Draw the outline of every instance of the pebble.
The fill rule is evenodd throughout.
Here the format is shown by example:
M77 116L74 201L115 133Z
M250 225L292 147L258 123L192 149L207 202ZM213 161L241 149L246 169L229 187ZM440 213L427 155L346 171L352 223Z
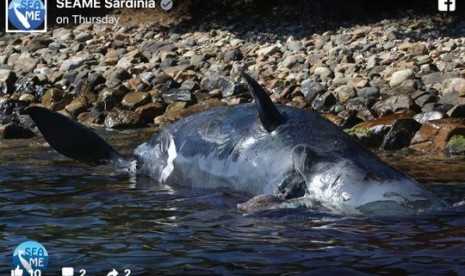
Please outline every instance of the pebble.
M400 70L393 73L389 81L389 85L392 87L397 86L401 84L405 81L413 76L413 70L411 69L402 69L404 70Z
M440 37L437 33L443 26L440 18L406 17L350 27L341 27L328 32L311 34L292 24L284 24L278 31L262 30L254 25L252 33L248 21L242 26L233 25L222 29L212 28L209 23L195 32L175 26L169 28L153 25L118 27L82 24L74 28L62 27L32 36L19 35L10 40L0 41L0 123L5 125L13 121L13 114L18 114L29 104L38 102L49 108L68 112L85 124L98 124L113 128L142 127L144 123L159 125L171 123L185 116L214 106L250 102L251 96L240 75L246 70L271 92L273 101L302 108L311 108L337 118L338 125L348 128L359 122L387 117L398 112L407 112L422 125L449 117L465 118L465 54L461 36ZM399 134L393 136L387 132L394 129L390 124L371 131L374 136L364 136L367 142L371 139L386 149L405 147L408 139ZM263 18L265 22L275 19Z

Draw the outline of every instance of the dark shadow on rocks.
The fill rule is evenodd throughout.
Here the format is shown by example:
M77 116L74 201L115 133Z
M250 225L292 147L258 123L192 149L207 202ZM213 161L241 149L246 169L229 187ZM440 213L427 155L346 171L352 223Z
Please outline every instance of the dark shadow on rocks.
M431 37L430 38L446 36L456 37L465 35L465 5L457 4L456 12L447 13L439 12L437 0L399 0L395 1L389 0L359 0L355 1L337 0L301 0L289 1L267 0L244 0L240 1L228 0L192 0L183 6L184 11L190 15L190 19L175 27L175 32L198 30L207 30L217 28L223 28L235 32L242 38L252 37L259 33L268 33L274 35L276 39L293 35L296 39L315 33L322 33L340 28L379 22L386 19L400 19L431 18L432 25L416 33L417 38Z

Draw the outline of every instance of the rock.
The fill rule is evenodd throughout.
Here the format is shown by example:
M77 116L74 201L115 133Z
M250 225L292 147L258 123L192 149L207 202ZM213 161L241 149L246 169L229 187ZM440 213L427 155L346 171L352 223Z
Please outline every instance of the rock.
M381 126L370 127L366 127L358 125L350 129L344 129L348 134L354 138L360 141L360 143L367 147L371 148L375 148L380 147L383 140L384 135L389 129L389 127Z
M59 71L64 72L76 69L80 67L85 64L85 62L89 60L89 56L79 56L77 57L73 57L69 59L63 61L60 67Z
M195 98L189 90L174 88L173 88L162 93L162 97L165 103L169 103L177 101L188 102L186 103L191 103L195 102Z
M0 85L1 89L0 93L6 94L10 94L14 92L14 86L17 79L16 73L14 71L6 69L0 69Z
M140 117L138 113L132 111L126 110L114 110L110 112L109 112L104 122L105 126L109 128L120 129L137 128L142 126L143 125Z
M156 102L152 102L138 107L135 111L141 118L144 122L148 123L152 123L155 117L163 115L166 109L166 106L161 104L161 103Z
M378 102L371 108L381 117L388 114L399 112L399 111L418 110L418 105L417 107L415 103L410 96L402 95L397 96L391 96L384 100Z
M320 112L325 112L329 111L331 107L337 103L337 100L335 96L329 91L328 91L323 94L318 96L313 100L312 104L312 108Z
M28 139L34 137L35 135L33 131L29 129L23 127L14 123L13 123L5 125L3 128L0 128L1 136L4 139Z
M218 88L221 92L223 97L229 97L243 93L247 91L245 84L236 83L228 78L217 74L212 74L210 77L202 79L201 86L204 90L210 91Z
M104 123L104 120L105 118L103 113L98 111L92 111L90 112L85 112L81 113L77 116L77 120L81 123L85 125L93 125L95 124L100 125Z
M286 68L290 69L291 68L296 64L297 64L299 56L297 55L290 55L292 56L287 56L284 60L281 65L281 68Z
M362 88L358 88L356 93L358 97L367 98L378 98L380 94L379 89L378 87L364 87Z
M315 81L311 79L307 79L301 82L301 91L307 101L311 102L316 96L321 94L325 92L326 90L324 86L318 82Z
M85 42L93 38L92 34L84 32L82 32L77 35L76 34L75 40L79 42Z
M39 61L39 59L33 58L30 53L26 52L22 52L15 63L14 68L17 71L29 72L34 70L36 67Z
M444 113L437 111L427 111L429 112L420 113L414 116L413 118L421 124L423 124L428 121L435 120L443 119L445 117Z
M424 43L415 43L411 44L408 50L408 52L416 56L419 56L428 54L428 49L426 44Z
M173 102L168 105L164 114L160 116L155 117L154 120L154 124L159 126L163 126L171 123L175 121L179 120L184 117L184 112L187 107L187 103L185 102Z
M63 90L58 88L51 88L46 91L42 97L41 101L42 105L52 110L56 111L61 110L71 103L73 99L71 95L70 95Z
M460 98L461 97L465 97L465 78L453 78L451 79L447 79L443 84L443 91L447 92L450 91L457 92Z
M465 119L449 118L444 119L427 121L423 124L418 132L414 136L411 142L410 148L420 151L424 152L437 153L442 153L446 148L447 143L452 136L457 135L465 135Z
M72 30L63 28L58 28L53 31L53 35L52 36L54 40L63 41L74 39L74 36Z
M409 79L413 76L413 72L414 73L412 69L403 69L393 73L390 79L389 83L391 87L397 86L401 84L408 79Z
M281 51L281 48L277 45L273 45L271 46L270 46L257 50L257 55L262 56L268 56Z
M163 70L164 73L173 78L174 78L179 74L187 70L193 69L194 67L193 65L187 64L182 64L184 65L172 66L167 68Z
M339 103L343 104L347 102L349 100L355 97L357 93L356 93L355 89L349 86L345 85L344 85L335 89L334 92L337 98Z
M445 153L448 157L454 157L461 156L461 157L465 156L465 136L461 135L455 135L451 137L446 146Z
M123 98L121 104L125 107L133 109L148 103L151 102L151 96L149 93L143 92L128 92Z
M74 116L76 116L81 113L87 111L88 108L92 106L90 102L86 97L82 96L75 98L72 102L65 107L65 110Z
M384 138L383 142L380 148L384 150L399 150L410 145L410 141L417 131L418 131L422 125L413 119L400 119L395 122L392 126L389 131Z
M124 68L118 67L114 67L109 70L105 72L104 76L106 80L106 84L108 88L114 88L121 84L122 82L131 78L131 76Z
M461 104L462 105L457 105L452 108L451 109L447 111L447 115L452 118L465 118L465 105Z

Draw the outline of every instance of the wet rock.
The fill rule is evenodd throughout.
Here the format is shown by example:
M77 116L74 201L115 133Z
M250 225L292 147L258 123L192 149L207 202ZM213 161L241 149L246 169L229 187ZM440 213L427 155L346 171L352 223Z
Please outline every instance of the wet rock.
M155 117L154 120L154 124L160 126L164 126L173 122L181 119L184 117L184 113L182 113L186 110L187 106L187 102L173 102L168 105L164 114L160 116Z
M313 101L313 100L316 96L321 94L325 92L326 88L321 84L311 79L307 79L303 81L302 81L300 89L304 96L307 101Z
M397 86L401 84L405 81L413 76L413 72L414 73L412 69L403 69L393 73L390 79L389 83L391 87Z
M409 96L403 95L397 96L391 96L384 100L378 102L371 108L381 117L393 113L401 111L414 110L418 110L418 108L413 100Z
M410 141L418 130L419 130L422 125L413 119L400 119L395 122L392 126L389 131L384 138L383 142L380 148L384 150L399 150L410 145Z
M163 115L166 109L166 106L160 103L156 102L152 102L138 107L135 111L141 118L144 122L148 123L152 123L155 117Z
M72 96L67 93L63 90L58 88L51 88L46 91L42 97L41 101L42 105L52 110L56 111L64 109L67 105L71 103L73 99Z
M126 87L124 86L118 86L118 87L110 89L104 89L100 94L99 92L98 98L97 105L101 107L105 110L110 110L119 103L120 103L124 96L128 91Z
M128 92L123 98L121 104L125 107L133 109L148 103L151 102L151 96L149 93L143 92Z
M140 117L138 113L132 111L126 110L114 110L110 112L109 112L106 117L104 122L105 126L109 128L120 129L137 128L143 126L143 124Z
M162 93L162 97L165 103L171 103L176 101L180 101L184 102L191 103L195 102L195 98L192 93L188 90L175 88L173 88Z
M81 113L77 116L77 120L81 123L85 125L93 125L95 124L100 125L104 123L104 121L105 117L103 113L95 110L90 112L85 112Z
M445 118L445 114L439 111L429 111L427 112L420 113L414 116L413 118L421 124L424 124L425 122L433 120L437 120Z
M447 143L452 136L457 135L465 135L465 119L449 118L445 119L428 121L423 124L418 132L414 136L411 142L410 148L420 151L424 152L437 153L442 153L446 148Z
M35 135L33 131L27 128L25 128L21 126L14 123L13 123L5 125L3 128L0 128L0 134L3 140L4 139L28 139L34 137Z
M455 135L451 137L446 146L445 153L447 156L451 157L455 157L459 156L461 157L465 156L465 136L461 135Z
M365 127L360 124L350 129L344 129L348 134L354 138L360 141L360 143L367 147L372 148L379 148L382 143L384 135L389 131L389 127L383 126L383 125L371 127Z
M65 107L65 110L74 116L76 116L81 113L87 111L88 108L92 106L90 102L86 97L82 96L75 98L72 102Z

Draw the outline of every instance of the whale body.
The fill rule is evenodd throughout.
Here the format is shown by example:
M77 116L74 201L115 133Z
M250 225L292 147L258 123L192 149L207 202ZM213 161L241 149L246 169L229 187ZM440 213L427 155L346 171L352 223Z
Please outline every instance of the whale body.
M174 186L183 185L196 188L227 189L243 193L254 197L266 195L279 199L283 206L318 208L339 214L360 215L392 215L401 216L428 213L445 209L446 205L422 185L386 163L336 126L314 112L283 105L274 105L267 93L252 77L244 75L256 102L234 106L220 107L189 116L163 129L146 142L135 149L135 161L126 159L91 130L60 114L38 106L27 107L27 112L35 122L49 144L60 153L80 161L94 163L111 163L117 167L130 167L136 162L136 173L147 175L161 183Z

